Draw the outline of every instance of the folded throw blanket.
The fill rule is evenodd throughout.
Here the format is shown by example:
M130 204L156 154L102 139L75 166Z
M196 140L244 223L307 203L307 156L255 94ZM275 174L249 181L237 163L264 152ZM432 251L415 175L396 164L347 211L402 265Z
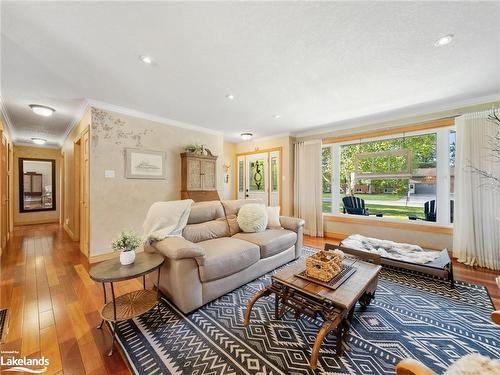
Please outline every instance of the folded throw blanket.
M439 257L440 253L439 251L425 251L420 246L372 238L370 238L358 234L350 236L341 242L341 246L354 249L378 254L383 257L419 264L424 264L432 261Z
M187 223L193 201L189 199L187 200L183 200L163 202L155 202L149 209L143 224L144 234L147 242L150 243L163 240L168 237L181 236L183 230Z

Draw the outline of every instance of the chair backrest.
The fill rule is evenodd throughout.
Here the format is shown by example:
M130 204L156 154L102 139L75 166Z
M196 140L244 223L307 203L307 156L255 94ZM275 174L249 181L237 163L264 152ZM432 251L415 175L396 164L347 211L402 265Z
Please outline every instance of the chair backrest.
M435 223L437 216L437 207L436 200L433 200L425 202L424 207L424 213L427 221L434 221ZM453 224L454 216L454 200L450 200L450 219Z
M437 217L436 214L437 207L436 202L436 200L432 200L424 203L424 208L425 220L428 221L435 222Z
M342 198L344 206L344 207L349 208L359 208L363 209L365 208L365 204L364 200L358 197L354 196L346 196Z

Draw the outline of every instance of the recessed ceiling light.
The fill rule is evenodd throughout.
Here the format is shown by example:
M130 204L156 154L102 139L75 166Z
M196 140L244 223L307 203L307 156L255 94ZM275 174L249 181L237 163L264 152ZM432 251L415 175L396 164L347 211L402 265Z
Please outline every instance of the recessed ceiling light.
M35 144L42 145L46 143L46 140L42 138L31 138L31 139Z
M442 37L435 41L434 46L439 47L444 46L452 42L454 35L453 34L449 34Z
M246 141L249 140L253 137L253 134L248 132L244 132L246 133L241 133L240 135L242 139Z
M141 61L146 64L152 64L153 62L153 58L151 56L143 55L141 56L140 57Z
M226 97L227 99L232 100L236 97L235 96L231 94L227 94Z
M281 115L277 114L276 114L272 116L276 119L280 119L281 117Z
M34 104L30 104L29 106L35 114L47 117L52 115L55 111L53 108L41 105Z

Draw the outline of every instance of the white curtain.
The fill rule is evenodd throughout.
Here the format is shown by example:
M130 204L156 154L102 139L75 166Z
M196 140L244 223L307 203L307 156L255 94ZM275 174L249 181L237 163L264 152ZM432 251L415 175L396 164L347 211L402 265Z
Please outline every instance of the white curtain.
M500 129L487 119L489 112L485 111L463 115L456 119L457 137L455 176L455 209L454 220L453 253L458 259L458 261L470 265L476 265L500 271L500 191L474 171L472 167L479 168L500 177L500 165L491 159L491 139Z
M294 215L305 220L304 233L316 237L323 237L322 189L322 179L321 156L322 155L321 142L319 140L315 141L299 142L295 144L294 185Z

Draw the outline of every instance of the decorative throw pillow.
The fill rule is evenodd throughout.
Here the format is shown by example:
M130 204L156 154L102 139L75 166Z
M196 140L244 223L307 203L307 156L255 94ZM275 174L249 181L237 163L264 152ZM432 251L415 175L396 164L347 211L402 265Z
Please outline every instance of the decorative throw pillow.
M280 217L279 219L280 213L280 208L281 207L278 206L274 207L267 207L268 222L267 227L268 228L275 229L279 229L281 228Z
M239 226L243 232L251 233L264 231L266 229L268 220L267 213L266 205L253 203L254 204L246 204L241 207L238 213L237 220Z
M451 365L445 373L445 375L495 375L500 373L500 361L498 360L488 358L479 354L470 354L461 358Z

